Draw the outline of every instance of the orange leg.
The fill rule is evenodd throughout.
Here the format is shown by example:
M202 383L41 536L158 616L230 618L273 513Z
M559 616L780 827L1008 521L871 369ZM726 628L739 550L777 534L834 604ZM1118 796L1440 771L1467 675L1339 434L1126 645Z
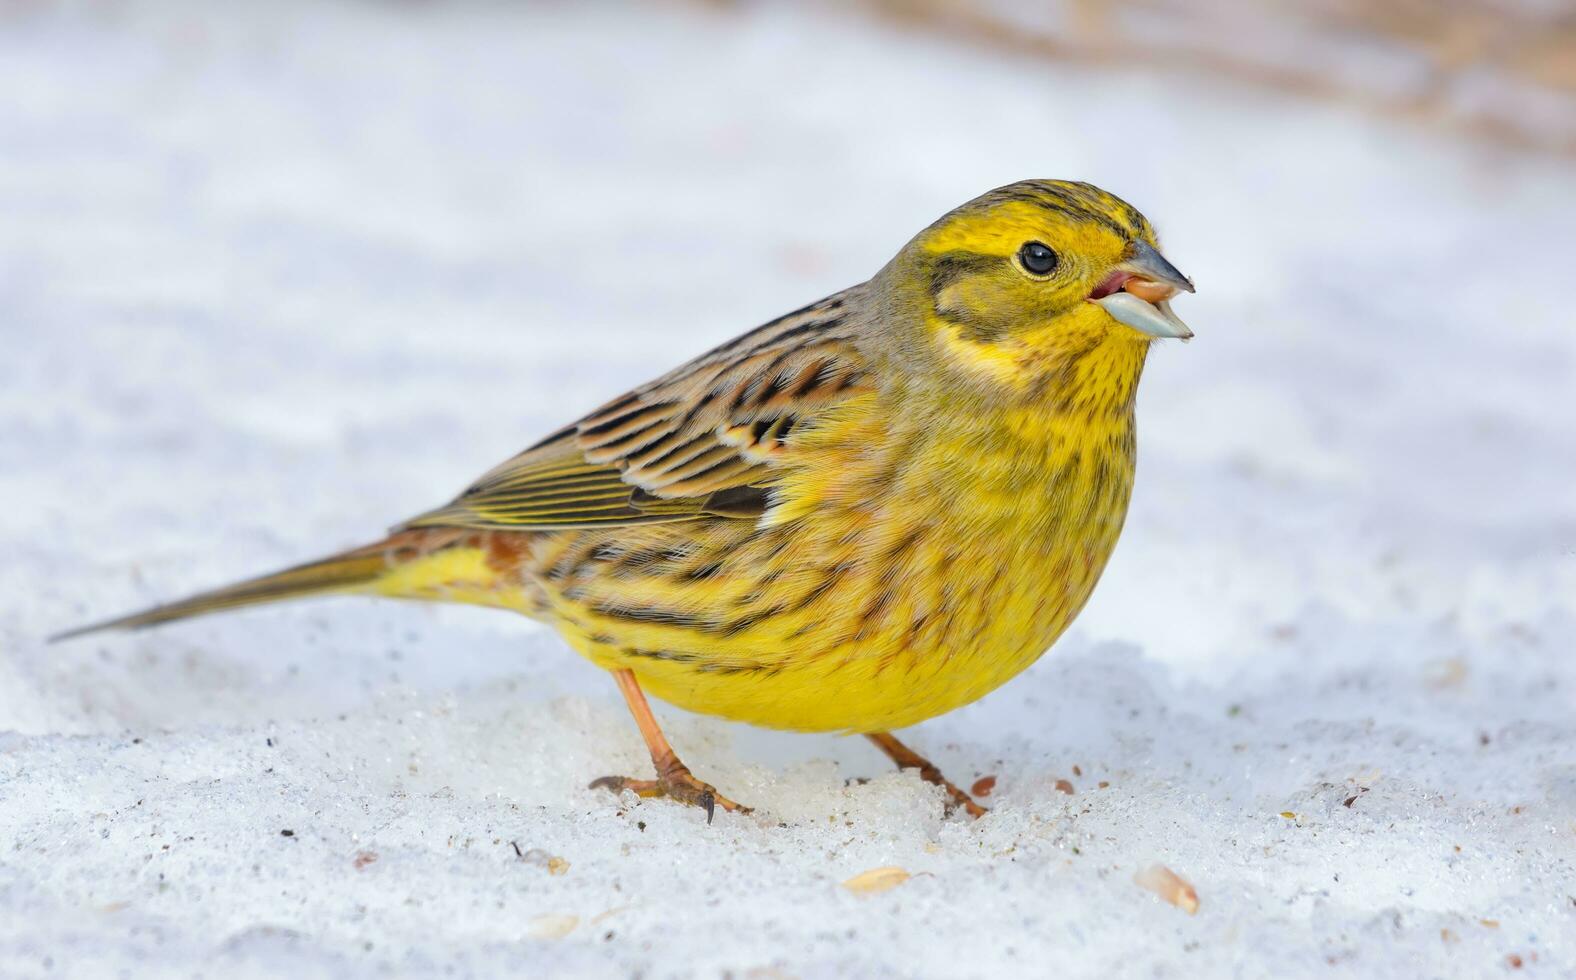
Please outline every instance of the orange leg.
M591 788L605 788L617 794L627 789L644 798L665 797L687 804L701 807L706 811L708 824L712 821L715 808L721 806L725 811L748 813L749 809L722 796L711 786L695 778L678 757L662 732L632 671L621 668L612 672L650 752L657 775L656 780L642 780L618 776L601 777L590 784Z
M948 808L961 807L972 817L977 818L989 811L975 802L971 796L944 778L937 767L928 760L914 752L891 734L882 732L878 733L867 733L867 737L902 769L916 769L923 780L943 788L950 797Z

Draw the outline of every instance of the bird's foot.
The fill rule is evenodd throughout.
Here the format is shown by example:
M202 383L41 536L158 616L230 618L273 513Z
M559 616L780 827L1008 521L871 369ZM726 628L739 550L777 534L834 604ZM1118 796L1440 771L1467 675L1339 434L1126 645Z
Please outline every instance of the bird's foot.
M932 769L930 774L921 769L920 775L925 781L941 786L948 796L948 800L944 805L945 815L949 816L957 809L962 809L971 817L977 819L988 813L988 809L976 802L971 795L941 776L939 772Z
M590 783L590 788L604 788L616 794L628 790L643 798L665 797L687 805L699 807L705 811L708 824L712 822L715 810L718 806L725 811L746 814L752 812L750 808L737 803L721 795L714 787L694 777L687 767L679 765L663 768L656 779L638 779L620 776L607 776L599 778Z
M935 765L908 747L888 732L876 732L866 736L902 769L914 769L924 781L941 787L947 795L945 814L949 816L960 808L976 819L988 813L988 809L980 805L967 793L946 779Z

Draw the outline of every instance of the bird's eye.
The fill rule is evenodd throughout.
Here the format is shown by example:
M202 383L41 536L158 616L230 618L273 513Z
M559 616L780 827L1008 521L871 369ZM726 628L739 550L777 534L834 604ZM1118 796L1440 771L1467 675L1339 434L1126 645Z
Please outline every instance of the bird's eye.
M1026 243L1019 249L1018 256L1019 260L1025 270L1034 275L1046 275L1055 270L1059 260L1057 255L1051 248L1040 242L1035 241Z

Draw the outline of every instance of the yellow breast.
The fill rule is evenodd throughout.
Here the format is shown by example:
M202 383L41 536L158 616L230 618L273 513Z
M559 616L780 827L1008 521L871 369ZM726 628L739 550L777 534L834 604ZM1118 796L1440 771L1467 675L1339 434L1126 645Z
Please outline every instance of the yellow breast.
M1115 362L1084 358L1093 383L1108 373L1121 383L1109 392L1081 385L1086 397L1033 399L988 410L947 402L947 393L904 391L861 397L798 437L798 458L778 488L779 505L759 522L723 520L553 534L539 543L533 579L548 594L548 616L576 648L603 667L633 669L648 692L684 708L770 727L804 730L882 731L913 724L973 701L1022 671L1047 649L1087 601L1119 535L1131 488L1134 446L1131 389L1142 361L1142 346L1112 352Z

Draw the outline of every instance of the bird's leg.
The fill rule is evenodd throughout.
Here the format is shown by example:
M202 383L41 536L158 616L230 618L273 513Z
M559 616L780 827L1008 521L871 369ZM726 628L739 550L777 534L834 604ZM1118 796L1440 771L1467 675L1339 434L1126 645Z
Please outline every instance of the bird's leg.
M624 668L612 672L650 752L657 775L655 780L642 780L618 776L608 776L597 779L589 785L593 788L605 788L617 794L627 789L644 798L664 797L703 808L710 824L716 807L732 812L749 813L750 809L723 797L711 786L697 779L680 760L664 736L632 671Z
M909 748L888 732L867 733L867 737L902 769L916 769L923 780L943 788L950 798L948 805L949 812L954 807L961 807L972 817L977 818L989 812L969 795L946 779L935 765Z

